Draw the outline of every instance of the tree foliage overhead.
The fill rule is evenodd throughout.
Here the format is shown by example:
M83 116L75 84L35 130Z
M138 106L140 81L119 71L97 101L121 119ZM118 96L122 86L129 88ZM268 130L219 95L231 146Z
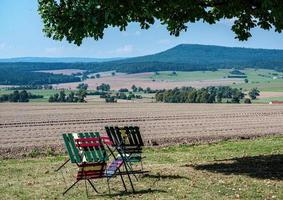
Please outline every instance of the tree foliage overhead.
M251 35L250 30L255 27L259 27L267 30L274 27L277 32L283 31L283 2L280 0L173 0L169 1L159 0L149 0L129 1L109 0L105 1L99 0L38 0L39 4L38 10L43 20L44 26L44 31L48 37L58 40L65 38L70 42L80 45L85 37L91 37L97 40L103 38L105 29L109 27L117 27L123 32L129 23L134 22L139 23L142 29L148 29L157 20L166 26L171 35L178 36L181 31L187 31L188 27L188 23L193 23L198 21L202 21L211 24L213 24L222 19L231 19L234 21L231 29L236 34L236 38L240 40L247 40Z

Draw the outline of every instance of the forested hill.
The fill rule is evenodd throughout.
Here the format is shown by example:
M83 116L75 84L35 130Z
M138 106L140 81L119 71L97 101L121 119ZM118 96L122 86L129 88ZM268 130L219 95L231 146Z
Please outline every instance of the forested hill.
M240 68L250 67L255 68L262 68L283 69L283 50L254 49L248 48L243 48L227 47L207 45L200 45L182 44L175 47L159 53L151 55L132 58L106 63L109 64L115 64L118 70L129 72L159 71L162 70L183 70L187 71L196 70L208 70L222 68L231 68L235 67Z
M222 68L236 68L240 69L247 68L260 68L273 69L279 71L283 71L283 50L252 49L246 48L237 48L216 46L183 44L159 53L151 55L112 61L104 62L74 62L70 63L66 62L57 62L49 63L55 60L47 60L50 62L0 62L0 84L7 85L46 84L80 81L80 78L76 76L59 75L35 72L41 70L68 69L81 69L85 70L85 76L92 73L112 70L116 70L117 72L134 73L144 72L165 71L189 71L212 70L216 70Z
M97 58L79 57L37 57L18 57L16 58L12 58L0 59L0 63L42 63L88 63L101 62L105 62L123 59L124 58Z

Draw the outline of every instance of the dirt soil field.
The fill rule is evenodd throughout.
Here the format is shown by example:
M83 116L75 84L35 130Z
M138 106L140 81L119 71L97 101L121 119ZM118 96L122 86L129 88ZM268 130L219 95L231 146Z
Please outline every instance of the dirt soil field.
M62 69L58 70L41 70L36 72L40 72L49 73L56 74L71 75L73 74L80 73L84 72L86 70L74 69Z
M261 92L259 98L258 96L259 99L264 98L280 97L283 97L283 92Z
M89 79L83 82L88 84L90 89L96 89L97 86L103 84L101 83L106 83L110 85L111 89L118 90L122 88L126 88L130 89L134 85L144 88L149 87L153 89L165 89L163 88L169 89L177 87L188 86L199 88L203 87L214 86L231 85L234 83L241 83L243 80L235 79L218 79L214 80L182 81L159 80L154 81L147 78L154 73L139 73L137 74L118 74L115 76L108 76L110 75L102 76L98 79ZM75 89L80 82L74 83L67 83L52 85L56 88L61 89L59 88L70 89Z
M60 151L63 149L62 133L99 131L104 134L104 126L109 125L137 125L141 127L141 132L147 145L164 145L207 142L236 138L248 138L267 135L283 134L283 105L261 105L205 104L174 104L152 103L122 103L112 104L98 103L76 104L49 104L45 103L15 104L7 104L0 104L0 157L17 157L26 155L33 151L47 151L45 150Z

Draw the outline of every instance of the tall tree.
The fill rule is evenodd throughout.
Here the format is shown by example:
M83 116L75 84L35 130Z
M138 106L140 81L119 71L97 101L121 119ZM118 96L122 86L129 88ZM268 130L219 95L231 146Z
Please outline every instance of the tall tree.
M252 100L256 99L258 95L259 96L260 95L260 91L256 88L252 88L249 92L248 94Z
M189 23L194 23L198 21L202 21L210 24L214 24L222 19L229 19L233 21L232 30L236 35L236 38L240 40L247 40L251 35L251 29L257 27L268 30L274 27L275 32L281 32L283 29L283 0L176 0L172 1L156 0L123 1L111 0L103 1L99 0L38 0L39 4L38 11L42 18L44 25L43 30L47 36L56 40L61 40L65 38L68 41L80 45L84 38L91 37L97 40L102 38L107 27L117 27L123 32L131 21L139 23L142 29L148 29L157 20L166 26L171 35L179 36L181 31L187 31Z

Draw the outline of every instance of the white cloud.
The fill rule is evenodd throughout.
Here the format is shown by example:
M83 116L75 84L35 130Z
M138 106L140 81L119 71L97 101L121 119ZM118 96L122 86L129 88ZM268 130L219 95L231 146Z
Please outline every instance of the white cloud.
M134 50L133 45L123 45L125 46L116 49L114 53L117 55L120 55L131 54L133 51Z

